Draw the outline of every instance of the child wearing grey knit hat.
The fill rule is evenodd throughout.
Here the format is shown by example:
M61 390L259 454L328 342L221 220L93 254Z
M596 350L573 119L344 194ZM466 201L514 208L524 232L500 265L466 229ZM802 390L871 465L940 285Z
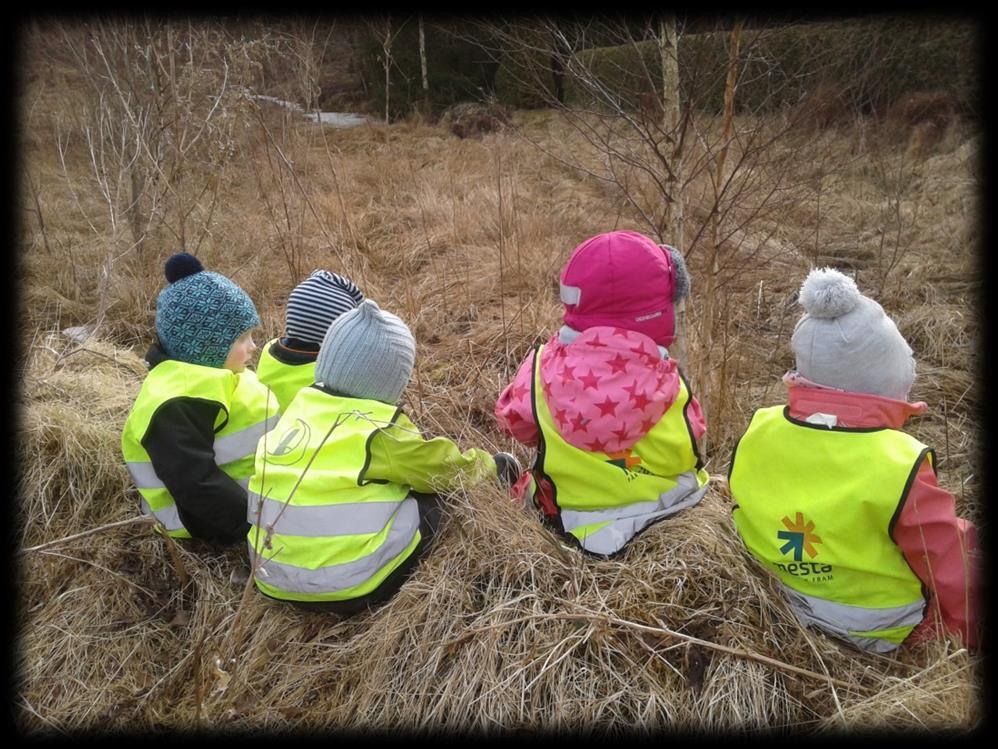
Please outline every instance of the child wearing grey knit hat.
M262 349L257 368L259 379L273 391L283 412L297 392L315 381L315 363L321 343L330 324L343 314L357 307L365 298L363 293L349 278L323 269L316 269L290 292L285 312L285 335L268 341Z
M411 376L415 360L415 341L406 323L367 298L334 321L325 333L315 366L315 383L298 391L281 417L271 447L256 454L261 484L250 484L250 517L254 512L253 497L260 496L260 532L249 531L251 553L264 557L256 585L263 594L305 607L351 616L391 597L415 568L436 530L441 511L439 493L476 485L491 477L509 486L520 477L520 466L512 455L471 448L463 453L448 437L425 438L397 404ZM281 549L266 547L266 534L281 534ZM266 505L288 505L268 520Z
M900 429L908 418L926 411L926 403L907 400L915 378L915 363L911 348L880 304L862 294L854 280L833 268L812 269L800 288L799 301L804 310L790 338L797 369L787 373L788 403L757 410L736 447L729 472L734 522L749 551L779 578L792 608L803 623L816 627L863 650L886 653L906 642L953 634L973 649L980 640L981 574L974 525L956 516L954 497L937 484L935 451Z
M357 398L371 399L392 404L397 403L411 375L415 360L415 342L409 329L401 319L389 312L381 310L373 300L365 300L355 309L337 319L326 332L316 361L315 380L329 389Z
M906 399L915 379L915 365L912 350L891 319L876 301L861 294L854 280L834 269L826 268L813 270L802 285L799 298L805 313L796 324L791 340L798 372L813 383L842 390L882 396L898 400Z

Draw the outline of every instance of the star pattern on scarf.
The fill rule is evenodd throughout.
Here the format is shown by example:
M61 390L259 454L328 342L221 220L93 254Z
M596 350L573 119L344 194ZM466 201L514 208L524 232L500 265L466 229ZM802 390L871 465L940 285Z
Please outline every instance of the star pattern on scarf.
M588 374L578 378L583 384L583 391L587 388L598 389L599 381L599 377L595 375L591 368Z
M607 447L606 443L601 440L597 438L596 440L589 444L589 449L593 452L605 452Z
M639 341L636 345L629 347L629 350L635 353L640 355L649 356L649 352L645 346L643 341Z
M632 399L635 409L644 410L648 405L652 403L652 400L647 397L644 393L635 393Z
M600 415L615 415L619 403L611 398L608 394L603 402L594 404L600 411Z
M611 373L626 373L628 359L623 356L618 352L614 359L607 361L611 368Z

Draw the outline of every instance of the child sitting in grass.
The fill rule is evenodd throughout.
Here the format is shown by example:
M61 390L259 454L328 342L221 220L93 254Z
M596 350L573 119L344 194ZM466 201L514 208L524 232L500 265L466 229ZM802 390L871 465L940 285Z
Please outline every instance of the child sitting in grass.
M909 417L925 412L926 403L906 400L915 378L915 362L909 345L878 303L860 293L852 279L833 269L812 270L801 287L799 299L805 310L791 337L797 370L787 373L788 404L759 409L737 445L729 472L734 521L749 551L779 578L796 615L803 621L866 650L882 653L942 631L957 635L971 648L977 644L980 579L975 559L976 533L973 525L955 516L954 497L937 485L935 452L900 429Z
M538 449L530 477L517 487L518 492L528 489L545 522L592 554L607 556L621 552L629 541L647 527L701 501L708 480L696 445L706 428L700 408L669 349L675 338L675 305L689 293L689 280L681 253L632 231L615 231L591 237L575 249L561 275L561 298L565 305L564 324L547 343L529 354L497 401L495 413L501 428L521 443Z
M314 382L315 362L324 335L330 324L342 314L354 308L364 300L364 294L350 280L338 274L319 269L314 271L290 292L285 315L285 336L271 340L263 347L257 367L257 375L260 381L269 387L276 397L281 411L285 410L298 390Z
M435 492L469 487L495 476L511 485L519 476L519 465L511 455L500 453L494 456L475 447L463 453L446 437L425 438L397 404L410 377L415 358L415 342L407 326L397 317L367 299L355 309L341 315L327 330L315 363L315 383L300 390L284 412L276 429L259 444L249 495L249 516L253 525L247 533L251 560L256 560L255 583L264 595L303 607L347 615L361 612L391 597L415 569L437 527L442 509Z
M223 544L233 543L246 535L246 487L253 468L257 440L277 422L276 400L245 365L255 349L251 330L261 322L252 301L240 287L222 275L204 270L197 258L181 252L169 258L164 269L169 285L159 293L155 323L158 337L145 356L150 369L124 426L121 442L124 459L141 497L142 511L155 517L168 535L180 538L198 538Z

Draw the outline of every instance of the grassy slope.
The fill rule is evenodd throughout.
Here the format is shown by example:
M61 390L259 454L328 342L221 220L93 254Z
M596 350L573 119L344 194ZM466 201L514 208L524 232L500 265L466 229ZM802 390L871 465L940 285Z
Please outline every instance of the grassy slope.
M214 552L190 543L180 552L193 584L182 593L163 544L140 527L121 528L20 558L18 719L25 730L129 728L470 726L475 728L656 727L967 727L977 719L975 661L947 641L906 648L891 659L848 653L823 636L801 630L738 543L729 519L730 502L720 481L700 507L643 534L620 561L594 562L561 547L526 514L486 487L457 494L437 551L389 606L351 622L305 614L252 595L240 607L243 551ZM465 141L424 123L324 132L269 110L249 122L236 155L220 172L219 202L197 251L208 267L232 276L260 307L265 338L279 333L283 300L300 277L316 266L344 272L411 325L418 342L417 371L403 403L423 430L530 458L496 431L491 412L496 396L532 343L543 341L558 326L557 273L577 242L607 228L641 228L611 191L540 154L520 134L553 148L581 149L583 143L548 112L516 116L520 130ZM753 409L782 399L796 287L811 262L858 268L865 289L895 247L906 249L879 296L915 349L921 375L912 395L934 406L910 431L940 452L943 484L955 492L961 514L981 518L978 473L974 226L977 142L958 126L927 156L910 155L903 143L877 148L856 129L813 137L828 171L804 162L795 176L802 195L774 226L749 227L765 250L729 280L726 349L734 387L722 395L699 381L712 434L708 471L723 477L731 447ZM69 70L30 77L20 109L27 138L22 174L37 186L44 235L27 188L23 190L22 297L25 338L19 542L26 547L136 514L118 449L118 432L143 375L140 356L151 328L163 259L179 247L167 234L154 239L145 259L121 259L104 296L111 303L102 338L79 351L55 331L93 319L110 227L90 178L73 107L80 94ZM831 688L813 677L642 632L634 625L662 626L839 679L854 686ZM721 357L698 349L696 285L706 269L695 252L690 259L695 286L689 313L688 368L702 372ZM55 155L56 131L72 133L65 176ZM726 419L713 420L710 403L724 400Z

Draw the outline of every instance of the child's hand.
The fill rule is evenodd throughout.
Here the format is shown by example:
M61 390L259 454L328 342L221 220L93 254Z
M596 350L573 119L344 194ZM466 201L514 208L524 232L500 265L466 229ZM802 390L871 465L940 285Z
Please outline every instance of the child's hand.
M499 452L494 455L497 471L497 475L501 483L510 488L519 479L522 472L522 468L514 455L504 452Z

